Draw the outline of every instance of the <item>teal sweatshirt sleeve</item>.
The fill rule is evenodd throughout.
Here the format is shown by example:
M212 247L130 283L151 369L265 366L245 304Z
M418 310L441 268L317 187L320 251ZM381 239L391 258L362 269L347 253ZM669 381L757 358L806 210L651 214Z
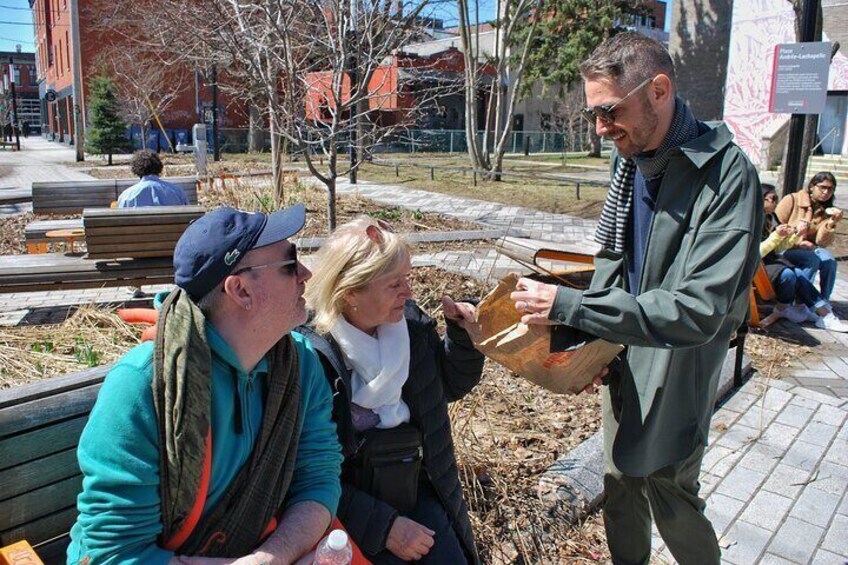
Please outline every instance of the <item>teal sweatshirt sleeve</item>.
M152 379L152 343L145 343L133 349L108 373L80 440L78 451L79 464L83 474L83 489L77 501L79 516L71 531L71 542L67 552L68 564L75 564L87 557L91 565L116 563L129 564L166 564L174 554L157 547L156 540L161 530L159 500L158 436L150 384Z
M302 335L292 332L299 355L302 402L302 429L298 448L297 461L289 491L287 506L306 501L313 501L321 504L327 508L331 515L335 515L341 493L340 472L342 457L335 426L332 417L332 395L321 364L311 345Z

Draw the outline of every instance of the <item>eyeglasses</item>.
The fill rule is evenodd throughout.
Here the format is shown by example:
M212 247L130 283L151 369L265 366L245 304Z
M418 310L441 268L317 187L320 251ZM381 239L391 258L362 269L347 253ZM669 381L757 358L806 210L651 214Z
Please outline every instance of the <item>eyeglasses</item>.
M776 195L772 194L771 195L765 196L764 199L766 201L772 202L776 202Z
M286 272L291 275L297 274L297 265L298 261L296 248L294 246L292 252L292 257L289 259L262 264L244 267L234 271L229 275L238 275L248 271L272 267L287 267Z
M831 185L817 184L815 186L821 190L824 191L833 191L835 190L835 186Z
M601 120L604 124L609 124L615 122L615 110L624 102L635 93L653 81L657 77L652 77L642 82L628 93L616 103L609 105L598 105L593 107L589 107L582 110L582 116L590 123L594 125L597 120Z

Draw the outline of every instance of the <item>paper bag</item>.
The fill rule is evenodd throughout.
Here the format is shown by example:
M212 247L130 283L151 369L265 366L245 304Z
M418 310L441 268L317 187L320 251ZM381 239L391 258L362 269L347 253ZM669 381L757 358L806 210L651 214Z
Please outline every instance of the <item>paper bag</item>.
M515 304L508 296L514 290L519 277L513 274L502 279L498 286L481 301L477 308L481 332L475 347L485 355L530 381L556 393L579 393L624 347L594 337L566 351L550 353L551 326L541 325L525 325L520 322L522 314L515 309Z

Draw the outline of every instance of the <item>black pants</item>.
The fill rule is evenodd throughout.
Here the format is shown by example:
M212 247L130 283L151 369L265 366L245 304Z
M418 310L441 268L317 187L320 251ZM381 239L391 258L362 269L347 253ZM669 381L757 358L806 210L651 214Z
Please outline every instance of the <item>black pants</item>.
M422 480L419 485L418 499L415 508L406 517L434 531L434 545L426 555L415 563L438 565L462 565L468 562L460 542L451 524L448 516L442 504L432 486L428 480ZM369 555L365 556L376 565L400 565L406 563L386 549L375 556Z

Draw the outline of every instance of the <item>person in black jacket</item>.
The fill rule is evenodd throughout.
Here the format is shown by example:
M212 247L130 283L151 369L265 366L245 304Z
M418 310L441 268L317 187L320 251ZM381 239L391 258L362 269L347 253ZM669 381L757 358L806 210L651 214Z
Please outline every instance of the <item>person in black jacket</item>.
M412 298L408 276L411 269L409 246L385 224L364 216L339 227L321 248L306 296L315 317L303 331L319 353L334 391L334 416L345 458L342 471L342 495L337 515L358 546L374 564L393 564L413 561L438 564L479 563L455 457L447 404L464 396L480 381L484 356L474 348L470 334L477 331L475 306L443 297L442 301L447 327L444 340L437 335L435 322L417 307ZM393 451L379 448L387 446L413 450L391 462ZM415 439L407 441L409 429Z

